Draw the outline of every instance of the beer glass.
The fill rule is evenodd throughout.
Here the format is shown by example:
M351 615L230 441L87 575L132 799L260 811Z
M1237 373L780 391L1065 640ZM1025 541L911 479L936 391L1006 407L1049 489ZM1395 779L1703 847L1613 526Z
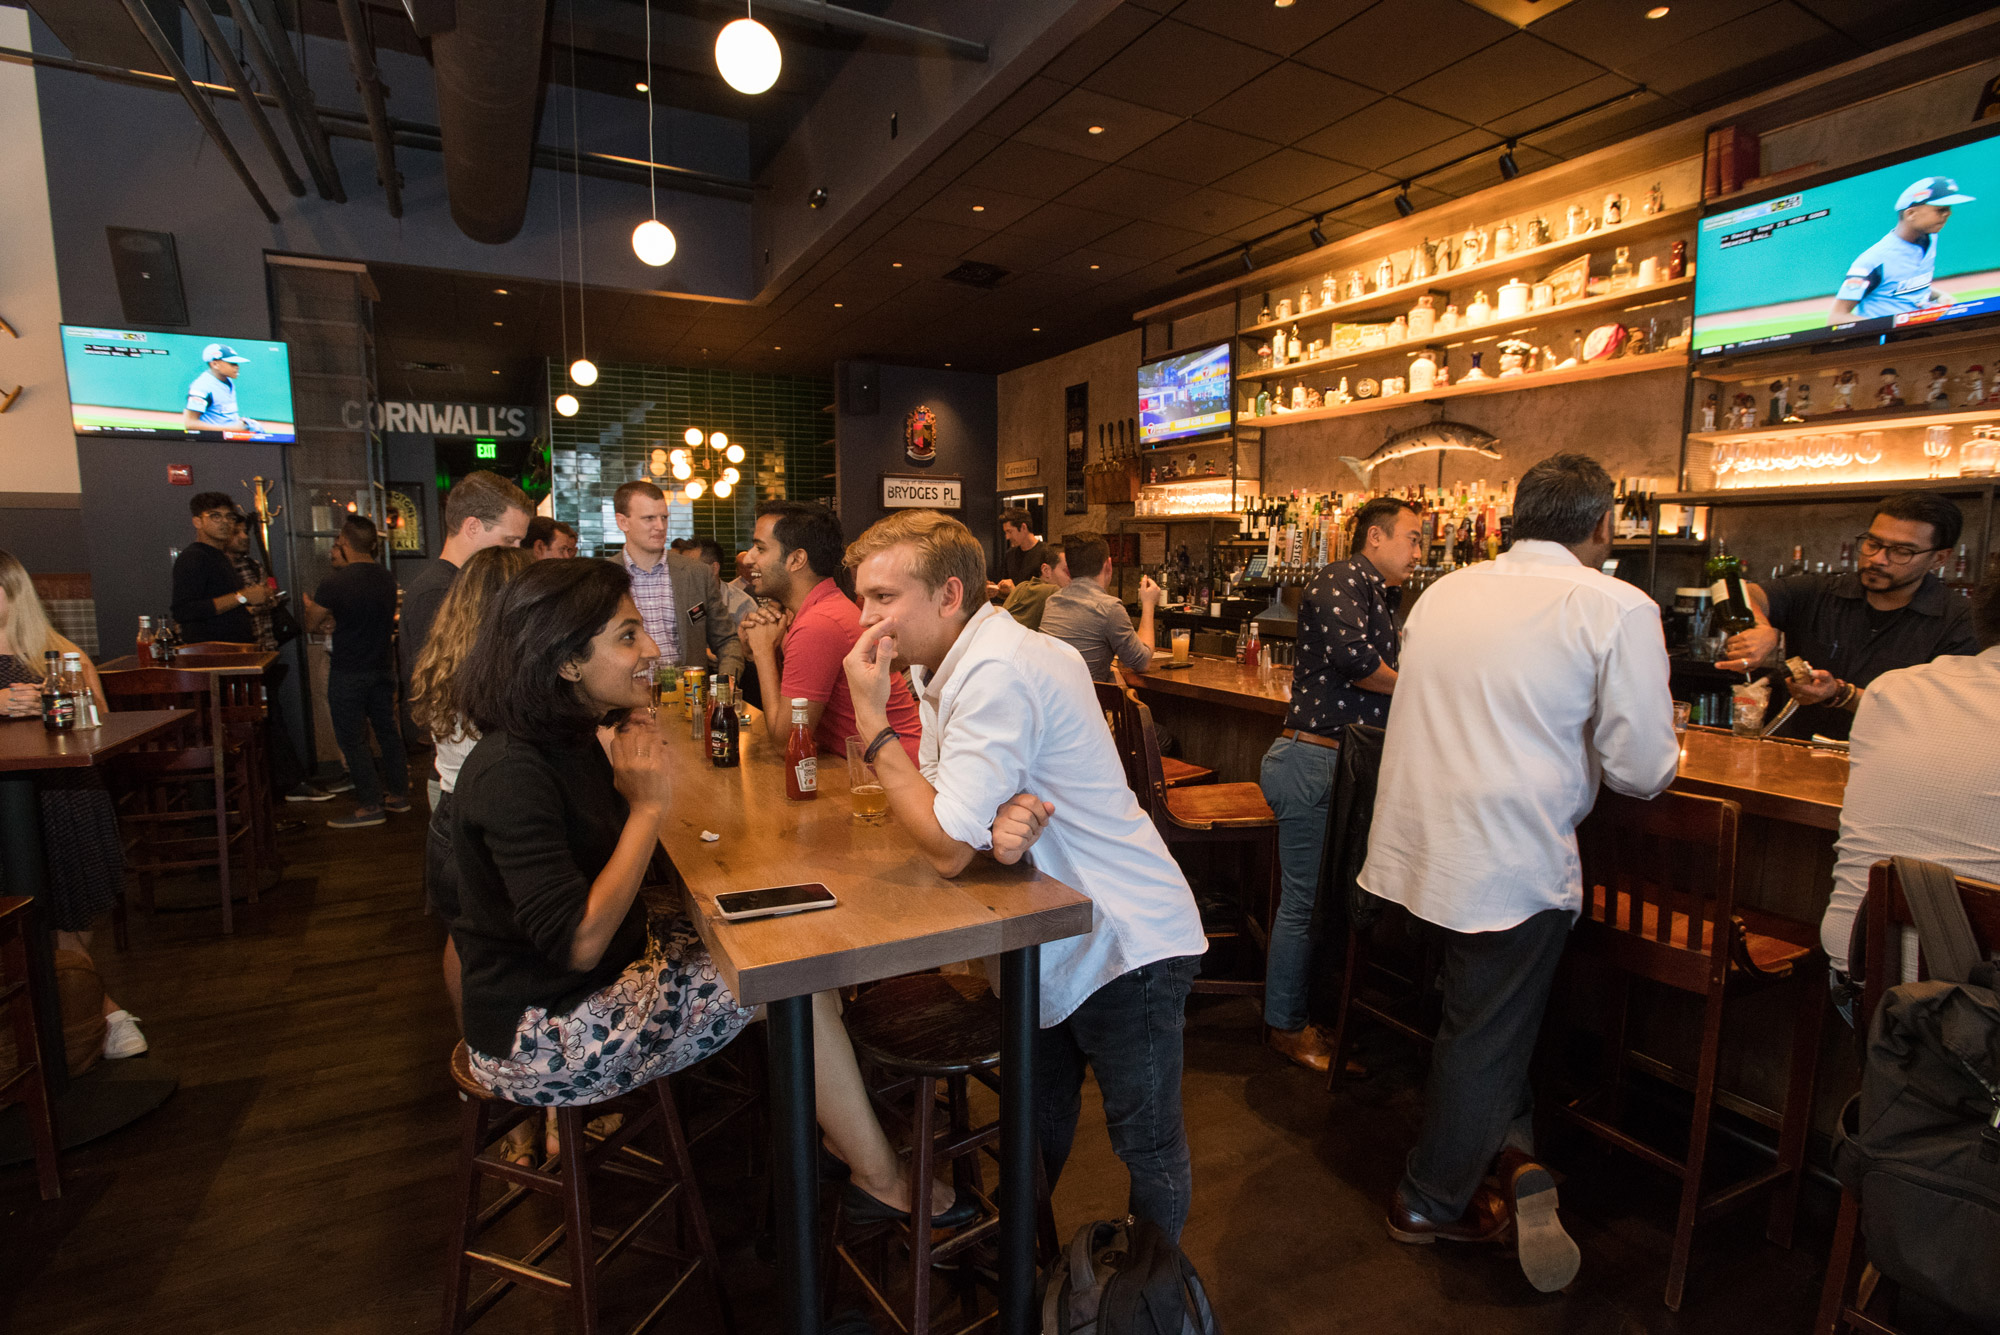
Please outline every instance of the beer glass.
M1187 629L1174 629L1170 632L1171 652L1171 662L1178 664L1188 663L1190 659L1190 649L1191 631Z
M886 794L874 767L866 758L867 742L858 735L846 738L846 747L853 818L857 823L878 824L886 820L888 812ZM893 740L888 745L900 745Z

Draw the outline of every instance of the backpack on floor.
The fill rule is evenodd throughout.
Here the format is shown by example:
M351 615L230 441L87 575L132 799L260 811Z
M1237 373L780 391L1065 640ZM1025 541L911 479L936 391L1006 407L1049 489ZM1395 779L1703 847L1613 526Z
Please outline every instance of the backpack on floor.
M1867 1257L1886 1277L1951 1310L1970 1315L2000 1313L2000 1076L2000 973L1977 957L1970 926L1949 869L1898 857L1897 868L1932 978L1888 989L1870 1023L1860 1091L1843 1112L1833 1159L1838 1177L1859 1199Z
M1129 1218L1117 1221L1096 1221L1081 1228L1043 1278L1042 1335L1220 1335L1220 1330L1195 1267L1155 1223Z

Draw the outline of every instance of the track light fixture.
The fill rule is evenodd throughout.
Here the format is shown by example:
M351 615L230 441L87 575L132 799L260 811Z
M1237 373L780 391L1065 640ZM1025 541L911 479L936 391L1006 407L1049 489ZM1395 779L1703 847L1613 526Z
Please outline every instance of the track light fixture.
M1503 180L1510 181L1518 177L1520 169L1513 155L1516 147L1516 141L1510 139L1498 160L1499 171Z
M1247 272L1254 270L1254 265L1248 245L1241 248L1240 259L1243 270Z
M1401 183L1398 194L1394 197L1393 204L1399 216L1404 217L1409 217L1416 211L1416 207L1409 196L1410 183L1406 181Z
M1315 248L1327 246L1328 241L1322 230L1323 215L1315 215L1313 225L1309 232L1309 239Z

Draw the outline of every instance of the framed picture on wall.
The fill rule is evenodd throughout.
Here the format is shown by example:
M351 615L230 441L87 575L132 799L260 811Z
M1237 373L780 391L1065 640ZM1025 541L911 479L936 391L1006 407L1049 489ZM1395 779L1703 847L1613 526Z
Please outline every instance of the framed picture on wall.
M386 510L387 532L385 536L391 556L398 559L421 558L430 556L425 539L423 513L424 486L420 483L391 481L388 485Z

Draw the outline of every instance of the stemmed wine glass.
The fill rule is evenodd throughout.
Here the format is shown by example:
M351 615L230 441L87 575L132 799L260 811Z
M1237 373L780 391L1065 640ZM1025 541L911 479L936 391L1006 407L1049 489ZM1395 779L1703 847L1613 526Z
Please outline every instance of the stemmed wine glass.
M1947 426L1932 426L1926 428L1922 451L1924 457L1931 461L1929 476L1933 479L1939 477L1943 462L1951 456L1951 429Z
M1864 431L1858 434L1855 452L1855 459L1863 468L1864 478L1871 476L1874 466L1882 460L1882 431Z

